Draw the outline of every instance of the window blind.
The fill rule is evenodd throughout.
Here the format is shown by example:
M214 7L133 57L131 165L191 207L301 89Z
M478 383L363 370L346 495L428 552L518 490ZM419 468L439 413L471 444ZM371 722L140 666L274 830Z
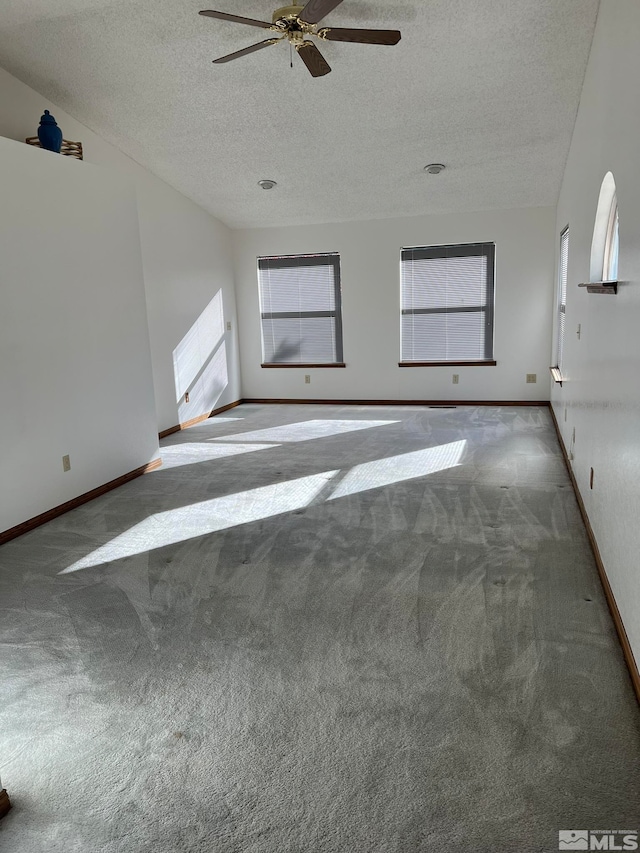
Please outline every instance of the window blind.
M343 363L339 254L333 253L301 256L258 257L258 274L261 314L263 357L263 363L300 364L324 364Z
M565 332L566 302L568 275L568 257L569 235L569 227L567 226L561 234L560 243L560 250L559 273L558 296L557 367L562 371L563 351Z
M493 243L472 244L404 249L401 254L401 358L403 362L456 361L488 361L493 359L494 275L495 247Z

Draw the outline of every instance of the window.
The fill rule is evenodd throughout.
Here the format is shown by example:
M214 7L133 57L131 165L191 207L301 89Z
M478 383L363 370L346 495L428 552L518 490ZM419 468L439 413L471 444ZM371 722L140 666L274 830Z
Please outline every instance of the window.
M558 303L557 328L556 364L559 375L554 374L555 381L560 381L562 373L563 353L565 330L566 304L567 293L568 271L569 227L568 225L561 234L560 239L560 250L558 276Z
M326 254L266 257L258 258L258 272L263 348L263 366L344 366L343 358L339 254Z
M617 194L614 176L611 172L607 172L602 182L598 202L591 249L590 272L590 283L595 284L602 282L617 282L618 276L619 236L619 223Z
M495 246L492 242L471 244L403 249L401 255L401 366L451 364L493 364L494 268Z
M618 277L619 235L619 218L618 211L617 194L614 194L611 204L609 215L605 245L603 269L603 281L617 281Z

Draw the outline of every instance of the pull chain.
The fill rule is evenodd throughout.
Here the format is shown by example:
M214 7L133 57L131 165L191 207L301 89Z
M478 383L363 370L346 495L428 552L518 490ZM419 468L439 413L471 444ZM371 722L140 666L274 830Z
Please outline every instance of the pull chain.
M292 44L290 41L290 67L293 69L292 49Z

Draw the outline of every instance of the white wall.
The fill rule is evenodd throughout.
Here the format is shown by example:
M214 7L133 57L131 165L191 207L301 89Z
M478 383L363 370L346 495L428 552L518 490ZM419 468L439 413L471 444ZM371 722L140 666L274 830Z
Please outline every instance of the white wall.
M0 395L2 414L0 421L0 530L5 530L151 461L158 453L158 445L135 194L130 183L105 170L0 138ZM62 455L71 456L71 471L63 474Z
M635 0L602 0L582 97L558 207L556 238L567 223L570 227L566 322L567 326L563 371L567 381L552 388L552 401L567 447L571 446L572 431L576 431L573 468L634 653L640 663L640 389L640 111L638 107L638 83L640 76L640 4ZM617 296L588 294L576 285L589 280L591 242L601 181L610 169L617 183L620 223L619 291ZM589 488L590 467L594 467L594 489ZM575 333L579 323L582 329L580 341Z
M56 118L66 138L83 142L85 161L111 167L130 178L136 185L157 413L157 429L161 430L205 413L208 409L239 399L240 385L236 332L236 315L229 229L219 221L11 75L0 69L0 135L20 141L36 134L40 116L46 107ZM179 407L174 379L173 354L218 291L222 292L224 319L232 322L232 331L224 334L224 359L218 358L217 369L226 366L227 374L226 387L221 391L220 369L213 371L202 365L189 404ZM208 355L201 349L199 357Z
M233 231L241 351L243 397L256 398L531 400L549 400L548 372L552 322L554 211L551 207L409 218L395 220ZM399 263L401 247L487 241L496 242L495 367L455 367L399 368L400 340L399 297ZM341 264L345 369L262 369L256 259L259 255L340 252ZM537 373L538 384L526 384L526 373ZM460 374L460 385L452 385L452 373ZM311 386L304 385L304 373L311 373Z

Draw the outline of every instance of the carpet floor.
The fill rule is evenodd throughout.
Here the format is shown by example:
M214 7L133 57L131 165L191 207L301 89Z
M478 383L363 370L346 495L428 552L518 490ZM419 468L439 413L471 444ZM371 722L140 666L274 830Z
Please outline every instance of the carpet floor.
M371 407L244 405L162 441L163 467L0 547L0 773L15 807L0 823L0 848L8 853L297 853L541 853L558 850L558 830L604 827L640 830L640 714L547 409L535 407Z

